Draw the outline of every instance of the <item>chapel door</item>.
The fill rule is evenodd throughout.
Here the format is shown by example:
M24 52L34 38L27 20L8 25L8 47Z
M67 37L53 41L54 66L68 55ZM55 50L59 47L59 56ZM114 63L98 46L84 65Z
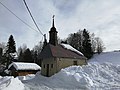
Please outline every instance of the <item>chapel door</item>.
M49 64L47 64L47 72L46 76L49 77Z

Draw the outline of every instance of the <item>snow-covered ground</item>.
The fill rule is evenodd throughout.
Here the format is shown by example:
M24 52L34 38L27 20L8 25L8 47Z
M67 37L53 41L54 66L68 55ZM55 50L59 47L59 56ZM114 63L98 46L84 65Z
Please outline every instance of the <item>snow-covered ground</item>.
M25 88L23 83L17 78L19 77L16 78L8 76L6 77L1 77L0 80L0 90L26 90L23 88Z
M92 64L88 64L87 66L72 66L61 70L60 72L53 76L48 78L46 77L40 76L39 73L33 79L29 80L24 80L23 83L28 87L33 90L45 89L46 90L52 89L57 90L57 89L64 90L62 89L73 90L77 89L84 90L104 90L108 89L115 90L120 90L120 66L115 66L109 63L104 63L102 64L96 63Z
M120 52L102 52L104 53L93 55L95 56L91 59L90 60L89 62L99 62L100 63L109 62L115 65L120 65Z
M0 90L37 90L120 90L120 52L107 52L99 55L95 55L94 58L91 59L88 65L82 66L73 66L63 69L58 73L54 75L51 77L45 77L40 75L40 72L38 72L35 76L33 75L23 76L14 78L12 77L0 77Z

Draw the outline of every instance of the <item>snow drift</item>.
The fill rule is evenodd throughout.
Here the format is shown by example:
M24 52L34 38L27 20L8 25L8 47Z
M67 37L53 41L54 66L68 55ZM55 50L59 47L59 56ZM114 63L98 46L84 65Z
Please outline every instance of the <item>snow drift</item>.
M25 88L24 89L24 84L17 78L12 77L8 76L0 78L0 90L17 90L15 89L20 90L24 90Z
M114 90L118 89L119 90L120 88L120 66L118 65L116 66L109 63L105 63L101 64L97 63L92 63L85 66L73 66L63 69L58 73L51 77L45 77L40 75L38 72L34 79L21 81L26 85L26 86L33 90L41 89L46 88L47 90L52 89L69 89L67 90L72 89L72 90L75 89L92 90L100 89L112 89L110 90L116 89Z

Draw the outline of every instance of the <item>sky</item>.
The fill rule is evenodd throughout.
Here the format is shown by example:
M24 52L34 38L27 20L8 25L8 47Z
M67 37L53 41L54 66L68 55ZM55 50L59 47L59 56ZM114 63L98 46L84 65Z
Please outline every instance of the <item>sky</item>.
M51 27L52 23L52 16L55 15L55 26L57 29L58 33L58 37L62 38L60 39L65 39L70 33L74 33L78 31L79 29L82 30L85 28L91 33L95 33L96 36L101 38L103 41L107 51L119 50L120 48L120 4L119 6L120 0L26 0L27 3L33 15L33 16L37 23L42 33L47 35L47 40L49 37L49 31ZM39 33L25 7L23 0L0 0L0 1L19 17L21 19L33 28L34 28L34 30L29 27L23 23L12 14L5 8L0 4L0 42L8 42L9 35L13 35L17 47L21 46L25 44L31 49L40 42L44 40L42 35Z

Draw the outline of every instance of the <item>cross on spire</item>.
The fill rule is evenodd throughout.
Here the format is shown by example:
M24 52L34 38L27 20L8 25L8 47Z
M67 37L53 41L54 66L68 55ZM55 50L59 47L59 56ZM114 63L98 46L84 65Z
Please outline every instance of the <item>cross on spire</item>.
M55 15L54 14L52 18L54 19Z
M53 15L52 19L53 17L53 22L52 27L54 27L54 19L55 15Z

